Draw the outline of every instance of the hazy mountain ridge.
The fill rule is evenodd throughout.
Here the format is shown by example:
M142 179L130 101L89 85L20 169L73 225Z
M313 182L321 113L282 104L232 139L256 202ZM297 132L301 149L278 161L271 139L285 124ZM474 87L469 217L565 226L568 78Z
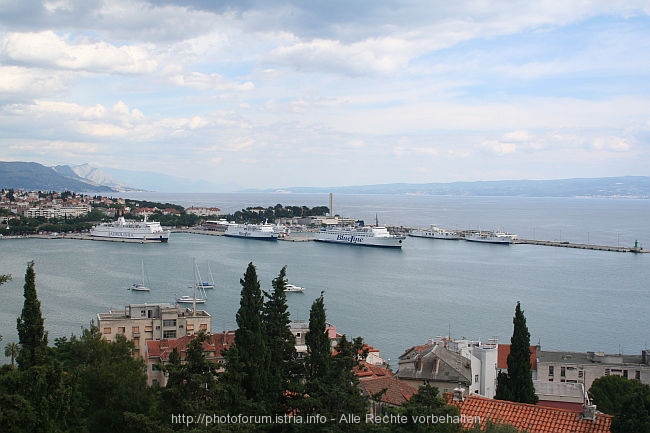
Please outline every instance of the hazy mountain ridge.
M131 190L145 190L163 192L272 192L358 194L398 194L421 195L476 196L564 197L621 197L646 199L650 197L650 176L633 176L544 180L511 180L413 184L407 183L329 187L297 187L266 189L252 189L242 190L234 184L215 185L205 181L182 179L159 173L113 169L101 169L85 164L75 166L63 165L48 167L32 162L0 162L0 188L8 188L49 191L54 190L61 191L68 190L78 192L115 192Z
M621 177L561 179L553 180L512 180L414 184L403 183L322 188L296 187L282 189L283 192L306 193L318 193L383 194L438 195L461 196L510 196L533 197L613 197L650 198L650 177L644 176L623 176ZM266 191L279 191L275 189Z
M58 171L52 167L47 167L37 163L31 162L0 162L0 187L27 190L52 191L97 192L116 192L116 190L110 187L93 183L79 176L68 166L64 166Z

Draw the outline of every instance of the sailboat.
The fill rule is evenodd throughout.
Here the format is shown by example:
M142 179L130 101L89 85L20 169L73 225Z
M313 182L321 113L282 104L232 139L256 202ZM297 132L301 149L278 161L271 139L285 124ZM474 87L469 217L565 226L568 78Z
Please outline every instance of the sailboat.
M208 281L204 281L200 280L195 283L197 288L202 289L212 289L215 287L214 280L209 263L208 261L208 270L210 278Z
M186 295L176 298L176 302L180 304L201 304L206 302L206 296L205 289L200 286L198 282L202 281L200 275L198 268L194 261L194 282L193 286L194 290L194 295L192 296ZM199 289L199 293L202 297L197 298L197 289Z
M145 283L144 263L142 260L141 263L142 283L134 283L131 285L129 289L133 291L150 291L150 289Z

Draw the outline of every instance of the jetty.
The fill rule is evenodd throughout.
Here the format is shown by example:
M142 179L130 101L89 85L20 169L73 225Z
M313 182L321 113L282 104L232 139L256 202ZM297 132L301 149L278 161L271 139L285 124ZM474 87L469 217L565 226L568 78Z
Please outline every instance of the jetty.
M650 250L645 250L637 245L636 247L615 246L597 245L593 244L575 243L556 241L551 241L528 239L516 239L511 243L518 244L525 244L558 247L581 249L603 251L621 252L644 253L650 252Z

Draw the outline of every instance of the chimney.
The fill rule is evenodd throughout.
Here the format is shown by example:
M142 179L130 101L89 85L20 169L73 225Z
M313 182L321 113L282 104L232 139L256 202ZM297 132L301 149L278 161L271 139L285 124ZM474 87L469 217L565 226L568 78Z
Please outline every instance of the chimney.
M649 365L650 365L650 351L647 349L643 350L642 349L641 356L642 364Z
M333 205L333 195L331 192L329 195L329 205L330 217L332 217L334 216Z
M453 393L453 401L464 401L466 396L465 393L465 388L454 388Z
M583 411L581 415L581 419L583 419L591 421L596 421L596 405L589 404L585 404L583 407Z

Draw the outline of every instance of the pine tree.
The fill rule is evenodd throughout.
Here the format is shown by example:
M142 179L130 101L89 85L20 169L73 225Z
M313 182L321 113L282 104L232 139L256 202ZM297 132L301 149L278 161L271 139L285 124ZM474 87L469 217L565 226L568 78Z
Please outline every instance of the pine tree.
M264 320L266 343L269 350L269 360L270 368L268 377L269 403L274 407L270 408L276 413L286 413L286 392L292 387L291 382L297 371L295 343L295 338L290 329L290 315L287 304L285 290L287 282L286 275L286 266L284 266L277 277L272 282L273 292L266 294L268 298L264 305Z
M495 398L523 403L536 404L538 400L536 396L531 374L530 347L530 334L527 327L525 317L521 309L520 302L517 302L513 324L514 326L511 341L510 353L507 359L508 370L507 374L500 373L497 379L497 388Z
M17 329L21 348L16 360L20 369L26 370L33 366L41 364L45 361L47 352L48 336L44 329L44 320L41 313L40 302L37 296L35 281L34 261L31 261L28 265L25 276L24 293L25 300L21 315L17 320Z

